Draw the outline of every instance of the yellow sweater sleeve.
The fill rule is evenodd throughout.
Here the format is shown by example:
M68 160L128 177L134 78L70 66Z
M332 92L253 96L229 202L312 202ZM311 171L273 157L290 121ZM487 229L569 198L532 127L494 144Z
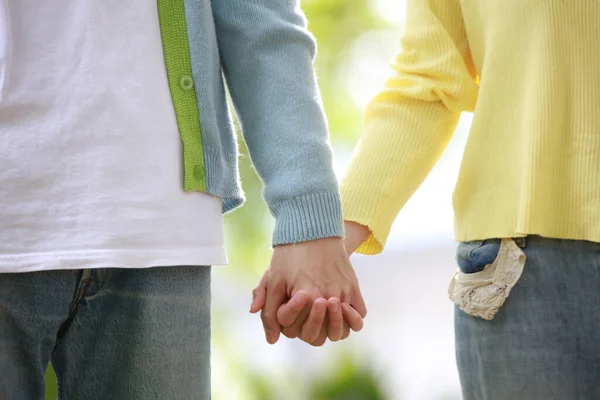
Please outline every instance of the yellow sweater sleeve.
M340 185L345 219L370 227L371 235L357 251L364 254L376 254L382 251L392 224L400 210L422 183L444 151L455 129L462 111L473 111L478 93L477 77L470 53L462 16L459 0L407 0L407 19L401 42L403 48L393 61L394 75L386 82L385 87L366 108L364 132L354 153L348 170Z

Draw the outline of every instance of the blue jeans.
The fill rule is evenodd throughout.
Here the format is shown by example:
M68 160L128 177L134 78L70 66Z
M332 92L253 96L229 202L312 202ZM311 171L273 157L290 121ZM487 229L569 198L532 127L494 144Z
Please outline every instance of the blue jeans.
M44 398L44 373L50 361L58 377L59 399L92 400L210 399L210 267L170 267L145 269L112 269L40 272L17 274L0 274L0 398L4 400L39 400Z
M600 400L600 244L578 241L557 240L535 237L516 241L527 257L523 274L493 320L489 321L470 316L456 307L455 314L455 328L457 360L464 400ZM498 240L459 244L457 260L462 272L471 274L480 272L495 259L500 247Z

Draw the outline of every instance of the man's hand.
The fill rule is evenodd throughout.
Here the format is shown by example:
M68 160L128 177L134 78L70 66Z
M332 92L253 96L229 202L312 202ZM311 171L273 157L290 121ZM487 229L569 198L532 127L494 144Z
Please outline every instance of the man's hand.
M340 303L338 299L331 297L328 301L328 312L327 316L316 341L310 344L318 346L322 345L328 337L332 342L345 339L350 335L350 329L356 332L360 331L363 326L363 320L360 314L346 303ZM293 298L288 303L281 306L278 312L278 320L283 328L282 333L289 338L294 338L299 337L303 340L307 341L302 334L303 325L308 316L311 311L311 304L307 302L305 297L300 294ZM346 252L350 255L369 237L370 231L367 227L351 222L345 222L346 235L345 244ZM318 307L321 307L317 301L312 306L313 310Z
M366 315L366 307L359 288L358 281L349 260L342 240L338 238L327 238L313 241L276 247L269 267L258 286L253 293L253 300L250 311L255 313L262 309L261 316L268 343L275 344L284 328L288 337L298 337L307 342L317 346L322 345L330 334L334 341L349 335L349 327L362 329L362 320ZM344 328L344 319L348 322L349 326Z

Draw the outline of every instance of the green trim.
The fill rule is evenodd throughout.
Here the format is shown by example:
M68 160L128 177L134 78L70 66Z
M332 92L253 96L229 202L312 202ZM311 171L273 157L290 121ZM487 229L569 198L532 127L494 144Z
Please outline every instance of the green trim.
M168 80L183 146L184 184L184 191L206 191L206 180L199 111L194 87L185 14L184 0L158 0L158 8L163 48L167 70Z

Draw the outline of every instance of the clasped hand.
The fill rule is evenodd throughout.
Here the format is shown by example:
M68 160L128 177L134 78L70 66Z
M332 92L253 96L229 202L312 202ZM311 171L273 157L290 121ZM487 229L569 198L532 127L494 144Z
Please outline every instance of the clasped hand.
M346 223L346 242L339 238L328 238L295 244L277 246L274 250L270 265L254 291L250 312L255 313L260 311L267 342L273 344L277 342L281 334L289 338L298 338L314 346L322 346L327 340L338 341L347 338L352 330L356 332L361 331L367 311L354 270L348 257L368 235L366 228L352 223Z

